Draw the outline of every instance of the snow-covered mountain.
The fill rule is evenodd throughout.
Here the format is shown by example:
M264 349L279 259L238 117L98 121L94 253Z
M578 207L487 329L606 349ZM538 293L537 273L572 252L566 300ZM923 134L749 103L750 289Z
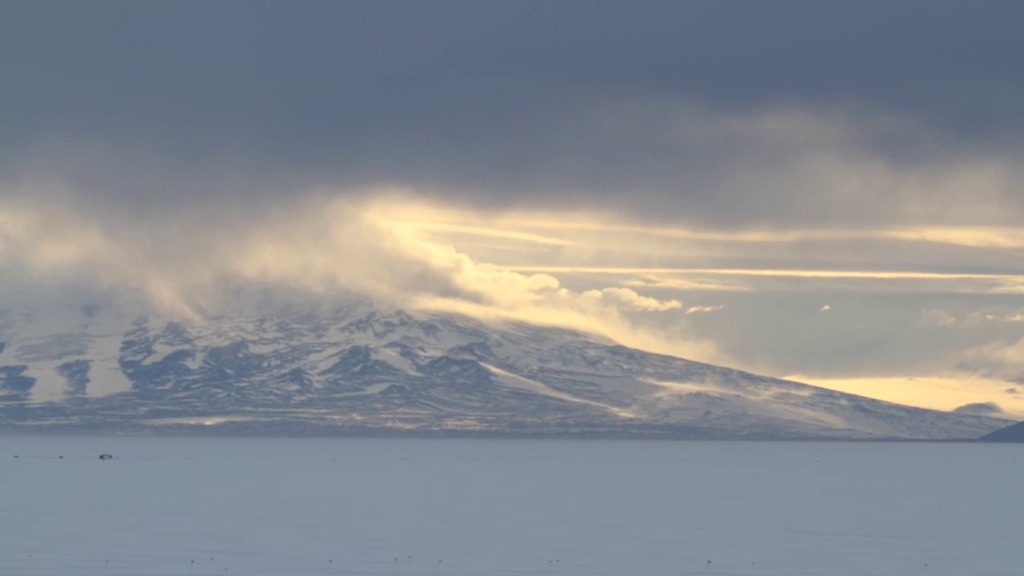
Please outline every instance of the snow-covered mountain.
M0 428L10 431L51 431L309 434L416 434L702 438L975 438L1006 425L1005 421L977 415L947 413L903 406L677 358L638 351L580 332L517 323L487 324L458 315L409 313L361 302L334 307L285 311L259 316L238 316L188 324L150 316L129 316L86 307L72 326L47 320L45 313L19 308L0 310Z

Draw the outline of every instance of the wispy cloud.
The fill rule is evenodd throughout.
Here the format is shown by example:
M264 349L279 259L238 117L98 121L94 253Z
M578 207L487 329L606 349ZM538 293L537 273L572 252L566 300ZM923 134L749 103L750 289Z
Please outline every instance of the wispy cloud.
M986 314L985 318L987 321L1004 323L1024 323L1024 313L1018 312L1017 313L1005 314Z
M441 222L420 222L404 222L407 226L420 231L435 232L492 238L497 238L520 241L524 243L559 246L573 246L574 242L562 239L514 230L452 224Z
M716 304L718 305L696 306L691 306L686 309L686 314L690 315L693 314L698 314L718 312L727 308L727 304Z
M698 278L666 277L650 274L644 274L637 278L633 278L623 281L623 285L634 287L668 289L682 291L746 291L752 289L749 284L725 280L720 278Z
M957 325L957 317L941 309L926 309L921 311L921 323L927 326L952 327Z
M681 303L676 299L664 300L659 300L655 298L643 296L630 288L610 287L599 290L588 290L580 294L580 298L605 302L612 302L619 306L629 309L644 311L664 311L678 309L682 307Z
M819 278L885 279L961 280L986 279L1024 281L1024 275L1013 273L930 272L924 271L849 270L803 269L681 268L609 267L583 266L537 266L522 265L506 267L511 270L525 272L568 273L586 273L615 275L668 274L692 274L696 275Z
M564 220L533 219L520 217L505 218L500 225L526 230L583 231L682 240L756 244L760 243L779 244L805 242L825 242L855 240L893 240L936 243L975 247L1024 248L1024 231L1012 226L972 227L943 225L927 227L915 226L900 226L888 228L828 228L752 229L714 230L697 228L645 226L628 225L605 214L571 216Z
M1000 378L1004 380L1019 383L1024 379L1024 338L1012 338L993 342L972 348L962 354L958 365L965 370L992 378Z

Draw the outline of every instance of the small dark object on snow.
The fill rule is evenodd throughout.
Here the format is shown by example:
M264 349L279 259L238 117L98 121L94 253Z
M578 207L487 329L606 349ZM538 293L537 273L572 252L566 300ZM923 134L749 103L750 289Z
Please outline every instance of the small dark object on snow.
M101 454L99 457L100 460L110 460L114 459L112 454L108 454L104 453L106 454Z

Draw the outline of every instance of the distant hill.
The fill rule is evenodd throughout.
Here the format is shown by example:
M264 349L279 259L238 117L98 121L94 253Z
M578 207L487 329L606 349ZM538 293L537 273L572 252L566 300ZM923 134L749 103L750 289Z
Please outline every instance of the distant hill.
M1003 410L999 405L993 402L979 402L977 403L971 403L963 405L953 410L954 413L963 414L970 414L986 416L999 417L1003 414Z
M1024 422L1019 422L980 437L978 440L982 442L1024 442Z

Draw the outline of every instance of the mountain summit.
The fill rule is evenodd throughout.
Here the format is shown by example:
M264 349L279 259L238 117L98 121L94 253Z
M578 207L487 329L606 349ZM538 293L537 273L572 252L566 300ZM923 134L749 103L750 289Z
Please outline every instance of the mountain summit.
M632 349L581 332L510 322L490 325L460 315L406 312L361 302L332 308L219 318L192 324L152 316L120 317L87 310L73 330L55 329L30 309L0 311L0 427L6 431L249 434L398 434L741 439L882 438L957 439L978 437L1006 425L1005 421L979 415L951 413L908 407L745 372Z

